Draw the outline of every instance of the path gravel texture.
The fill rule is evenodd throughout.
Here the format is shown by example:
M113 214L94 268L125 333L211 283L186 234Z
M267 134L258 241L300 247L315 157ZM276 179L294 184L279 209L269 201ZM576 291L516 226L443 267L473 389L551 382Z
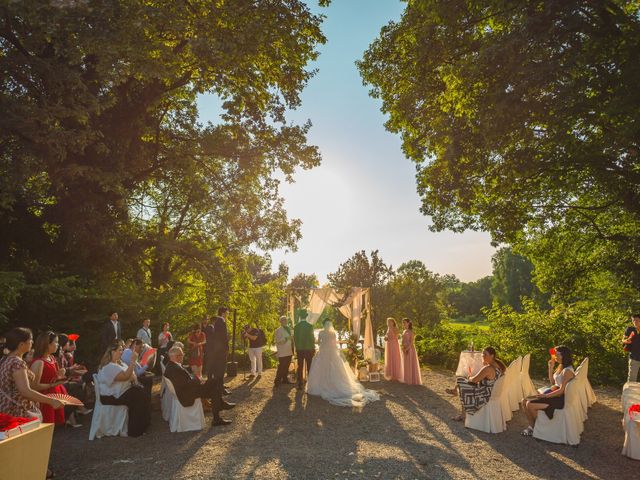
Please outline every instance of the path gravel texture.
M587 479L640 480L640 463L620 455L623 439L619 391L611 388L597 389L598 401L590 410L580 446L576 447L552 444L521 436L519 432L527 425L524 414L516 412L505 433L487 434L469 429L449 419L460 410L457 398L448 396L443 390L453 384L452 372L433 369L423 369L424 386L409 386L385 381L365 384L381 393L381 400L358 409L333 406L318 397L309 396L291 386L272 388L274 369L257 379L243 379L242 373L227 384L234 392L228 400L239 403L235 409L224 414L234 422L230 426L209 428L199 432L170 433L156 406L150 431L141 438L105 438L88 441L88 416L82 429L58 429L54 435L51 464L59 479L137 480L142 479L481 479Z

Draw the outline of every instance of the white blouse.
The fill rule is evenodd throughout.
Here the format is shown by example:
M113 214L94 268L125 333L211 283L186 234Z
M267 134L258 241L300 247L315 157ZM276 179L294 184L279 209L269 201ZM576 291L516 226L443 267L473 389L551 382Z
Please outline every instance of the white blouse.
M554 381L556 386L561 387L563 382L564 377L567 371L575 372L572 366L570 366L565 368L558 373L554 373L553 375Z
M118 374L127 370L128 366L124 364L118 364L111 362L110 363L101 368L98 374L98 379L100 386L100 395L113 396L118 398L130 388L131 384L130 380L120 381L116 381L115 379Z

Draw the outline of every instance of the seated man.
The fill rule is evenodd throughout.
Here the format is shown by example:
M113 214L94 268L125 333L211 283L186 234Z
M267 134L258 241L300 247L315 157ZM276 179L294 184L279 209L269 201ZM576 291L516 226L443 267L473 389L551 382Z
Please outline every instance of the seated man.
M143 366L136 359L134 369L137 378L144 388L150 402L153 382L152 375L146 375L147 370L153 365L153 360L152 359ZM128 366L131 362L133 352L137 353L137 358L140 358L144 343L141 339L136 338L132 340L130 347L124 350L120 360Z
M173 346L168 352L169 362L163 375L171 382L173 386L180 404L186 407L192 406L196 398L206 398L212 400L216 392L215 391L216 386L214 380L210 379L203 383L201 380L191 375L182 365L184 354L183 349L177 346ZM220 410L226 410L235 407L234 403L223 402ZM214 419L220 420L218 413L214 411Z

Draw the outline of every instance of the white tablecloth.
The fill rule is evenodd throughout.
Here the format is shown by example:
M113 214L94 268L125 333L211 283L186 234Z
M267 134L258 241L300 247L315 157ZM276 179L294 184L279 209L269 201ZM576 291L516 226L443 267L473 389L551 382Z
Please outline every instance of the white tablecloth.
M482 355L482 351L463 351L460 355L459 361L456 372L456 376L460 376L469 377L474 375L478 373L483 366Z
M640 423L631 419L628 412L629 407L634 404L640 403L640 383L636 382L629 382L624 385L623 389L621 402L624 416L623 421L623 427L625 432L625 436L622 454L636 460L640 460Z

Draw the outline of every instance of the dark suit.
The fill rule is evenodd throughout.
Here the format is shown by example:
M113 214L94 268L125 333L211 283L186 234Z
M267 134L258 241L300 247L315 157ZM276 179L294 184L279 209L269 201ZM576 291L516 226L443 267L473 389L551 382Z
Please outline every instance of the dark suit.
M224 390L224 376L226 369L227 356L229 348L229 341L225 319L218 316L213 319L211 324L206 327L204 331L206 338L206 342L204 354L204 367L209 379L213 379L215 390L212 399L212 407L214 418L217 418L222 405L222 394Z
M117 333L110 319L103 325L102 335L101 333L102 350L101 355L106 351L107 347L111 345L115 340L122 338L121 331L121 326L119 320L116 325Z
M167 366L164 375L173 385L178 399L183 406L187 407L192 406L197 398L213 398L215 391L215 385L213 379L209 379L203 385L198 379L193 377L185 368L175 362L170 361Z

